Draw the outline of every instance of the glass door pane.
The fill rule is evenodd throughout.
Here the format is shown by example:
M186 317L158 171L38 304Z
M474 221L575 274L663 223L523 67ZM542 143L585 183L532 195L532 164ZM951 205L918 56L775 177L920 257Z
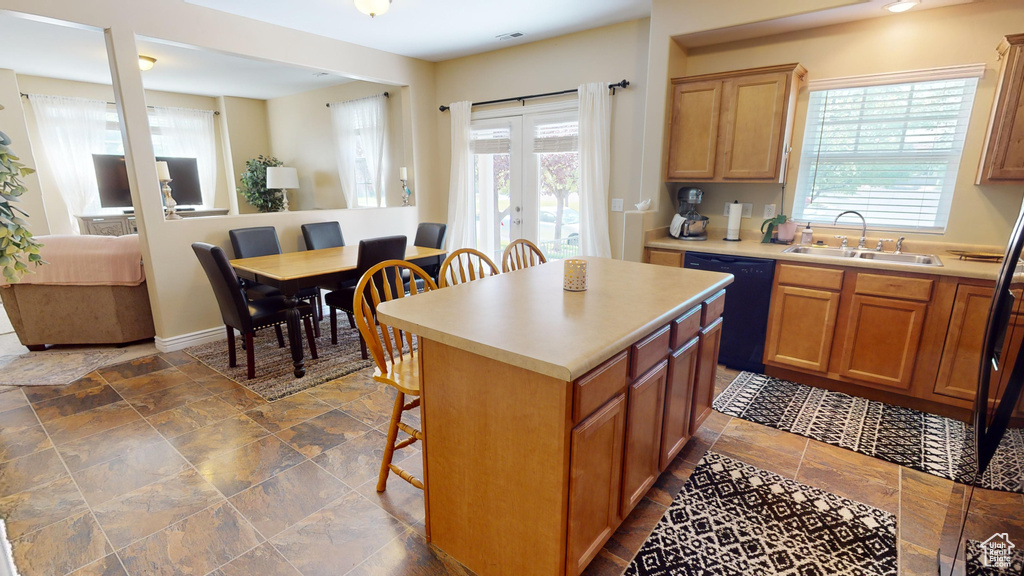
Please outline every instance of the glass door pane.
M579 193L578 114L574 111L555 113L528 115L524 117L524 131L527 135L526 148L531 152L524 175L524 221L530 225L524 227L524 236L537 244L549 258L563 258L579 255L579 229L580 219Z
M518 238L518 217L512 218L513 206L517 206L521 188L519 143L521 123L519 118L502 118L473 122L471 136L471 151L473 155L473 178L476 224L475 229L474 246L499 263L503 249L513 239Z

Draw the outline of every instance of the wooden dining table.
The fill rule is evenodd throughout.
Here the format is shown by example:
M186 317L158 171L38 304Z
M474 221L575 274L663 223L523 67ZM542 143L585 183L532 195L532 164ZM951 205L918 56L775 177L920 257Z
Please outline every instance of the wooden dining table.
M338 283L352 279L357 266L359 249L358 244L340 247L270 255L230 260L231 264L239 278L271 286L281 291L288 305L287 322L289 340L295 375L299 379L305 375L303 351L300 334L301 318L298 307L297 293L304 288ZM446 250L412 246L406 249L405 260L417 263L428 263L432 260L441 261L446 254Z

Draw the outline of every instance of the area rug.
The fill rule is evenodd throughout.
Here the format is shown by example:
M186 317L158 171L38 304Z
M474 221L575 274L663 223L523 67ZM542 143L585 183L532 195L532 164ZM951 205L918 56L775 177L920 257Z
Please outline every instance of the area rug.
M319 357L316 361L310 358L308 344L303 330L302 341L306 374L303 378L295 378L290 349L287 343L287 330L285 330L285 347L279 348L273 328L258 331L254 339L256 371L255 378L251 380L247 379L246 356L242 346L243 338L236 337L237 366L233 368L228 366L228 349L226 339L188 348L184 351L207 366L250 389L269 401L281 398L341 377L373 365L373 360L361 358L358 332L348 326L344 317L340 318L338 329L338 345L331 344L329 319L325 318L321 323L321 336L316 339Z
M953 419L748 372L741 372L715 400L713 406L719 412L810 438L958 482L972 484L975 461L972 427ZM1024 493L1024 429L1008 429L988 469L976 485L982 488Z
M627 576L691 575L790 575L794 576L835 575L897 575L897 520L893 514L786 478L709 450L704 456L625 572Z
M113 349L111 350L52 350L0 356L0 385L35 386L68 385L100 367L114 363L124 354L124 350Z
M1019 576L1024 573L1024 547L1018 546L1010 541L1007 533L997 533L984 542L968 540L966 548L966 576Z

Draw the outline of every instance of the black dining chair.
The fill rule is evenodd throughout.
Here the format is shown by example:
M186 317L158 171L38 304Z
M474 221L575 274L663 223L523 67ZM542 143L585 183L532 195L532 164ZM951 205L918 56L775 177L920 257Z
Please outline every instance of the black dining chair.
M335 221L322 222L303 224L301 228L306 250L314 250L346 246L345 244L340 223Z
M240 331L245 340L248 379L255 378L255 370L253 338L256 331L273 326L276 330L279 347L284 345L281 325L287 322L288 307L283 296L279 295L249 300L240 285L239 280L226 255L221 247L197 241L192 247L212 286L226 328L229 351L229 367L237 366L234 330ZM303 321L311 357L316 360L318 356L311 320L314 316L314 309L308 303L298 305Z
M420 247L440 249L444 246L446 235L446 224L436 223L419 223L414 241L414 245ZM429 259L418 260L417 263L436 283L438 280L438 275L443 258L440 256Z
M378 263L388 260L404 260L407 243L407 237L402 235L360 240L355 274L357 278ZM348 316L351 327L355 327L353 312L353 302L355 294L355 285L350 286L343 286L337 290L327 293L324 300L330 310L332 343L337 345L337 309L345 311ZM363 359L368 358L365 342L360 334L360 345Z
M282 250L275 228L271 226L263 226L229 230L229 237L236 258L246 258L277 254L281 254ZM265 297L282 295L278 289L262 284L243 280L242 285L245 290L247 298L251 300ZM317 310L317 320L322 320L322 297L318 287L310 287L299 290L296 299L308 301ZM319 322L315 326L315 332L319 337Z

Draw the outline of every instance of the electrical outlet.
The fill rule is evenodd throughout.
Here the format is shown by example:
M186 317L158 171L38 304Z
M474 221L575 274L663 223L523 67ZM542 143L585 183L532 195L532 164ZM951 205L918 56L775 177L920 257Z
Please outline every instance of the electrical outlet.
M765 204L764 209L763 217L766 219L774 218L776 214L776 204Z
M623 199L619 198L613 198L611 201L611 211L616 212L623 212Z
M742 211L742 218L752 218L752 209L753 203L742 203L743 208Z

